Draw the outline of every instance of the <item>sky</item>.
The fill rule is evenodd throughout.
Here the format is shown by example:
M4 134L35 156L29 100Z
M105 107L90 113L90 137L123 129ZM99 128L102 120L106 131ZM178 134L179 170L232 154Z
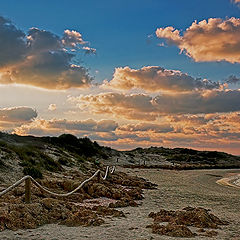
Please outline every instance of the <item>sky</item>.
M183 147L204 150L218 150L240 155L240 15L240 0L174 0L170 1L156 0L104 0L100 1L94 0L85 1L77 0L48 1L9 0L0 2L0 131L22 135L47 136L58 136L64 133L70 133L80 137L87 137L103 145L122 150L140 147L160 146L169 147Z

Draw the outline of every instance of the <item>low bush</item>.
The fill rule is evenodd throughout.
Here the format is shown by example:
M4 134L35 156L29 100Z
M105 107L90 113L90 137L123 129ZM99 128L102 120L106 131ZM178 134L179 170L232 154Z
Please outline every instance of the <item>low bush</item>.
M5 166L4 162L0 159L0 168Z
M58 160L58 161L61 165L68 166L69 164L69 162L67 158L65 157L60 157Z
M29 175L34 178L37 179L41 179L43 178L43 174L42 174L41 170L33 166L28 166L30 167L24 167L23 172L25 175Z

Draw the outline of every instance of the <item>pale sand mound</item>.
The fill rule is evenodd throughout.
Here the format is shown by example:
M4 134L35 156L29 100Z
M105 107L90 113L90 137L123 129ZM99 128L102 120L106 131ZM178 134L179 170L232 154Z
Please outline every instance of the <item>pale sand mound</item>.
M240 174L234 173L236 174L229 174L230 176L222 178L222 179L216 181L216 183L221 185L226 186L237 188L239 188L240 190Z

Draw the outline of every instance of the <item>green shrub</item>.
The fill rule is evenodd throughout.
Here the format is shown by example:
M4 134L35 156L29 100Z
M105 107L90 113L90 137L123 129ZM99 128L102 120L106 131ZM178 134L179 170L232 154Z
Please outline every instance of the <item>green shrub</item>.
M47 155L41 152L39 152L40 156L39 162L40 160L40 165L45 169L49 171L55 172L53 171L58 171L62 170L62 168L60 164L53 159Z
M58 161L61 165L68 166L69 164L69 162L67 158L65 157L60 157L58 160Z
M1 167L5 166L4 162L0 159L0 167Z
M87 157L91 157L100 154L102 150L101 151L102 147L96 142L92 142L89 138L86 137L82 138L77 138L76 136L69 134L63 134L58 137L43 137L42 140L48 143L50 143L66 150L72 153L78 154L78 155Z
M82 156L74 156L76 157L78 162L81 163L83 163L85 160L86 159Z
M41 170L33 166L27 166L29 167L24 167L23 172L25 175L29 175L34 178L37 179L42 179L43 177Z

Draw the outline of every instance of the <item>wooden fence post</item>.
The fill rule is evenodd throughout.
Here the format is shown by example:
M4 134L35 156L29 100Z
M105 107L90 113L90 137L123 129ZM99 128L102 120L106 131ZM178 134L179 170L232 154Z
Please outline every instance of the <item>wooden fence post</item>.
M25 201L28 205L31 201L31 180L32 179L28 178L26 179L25 180Z

